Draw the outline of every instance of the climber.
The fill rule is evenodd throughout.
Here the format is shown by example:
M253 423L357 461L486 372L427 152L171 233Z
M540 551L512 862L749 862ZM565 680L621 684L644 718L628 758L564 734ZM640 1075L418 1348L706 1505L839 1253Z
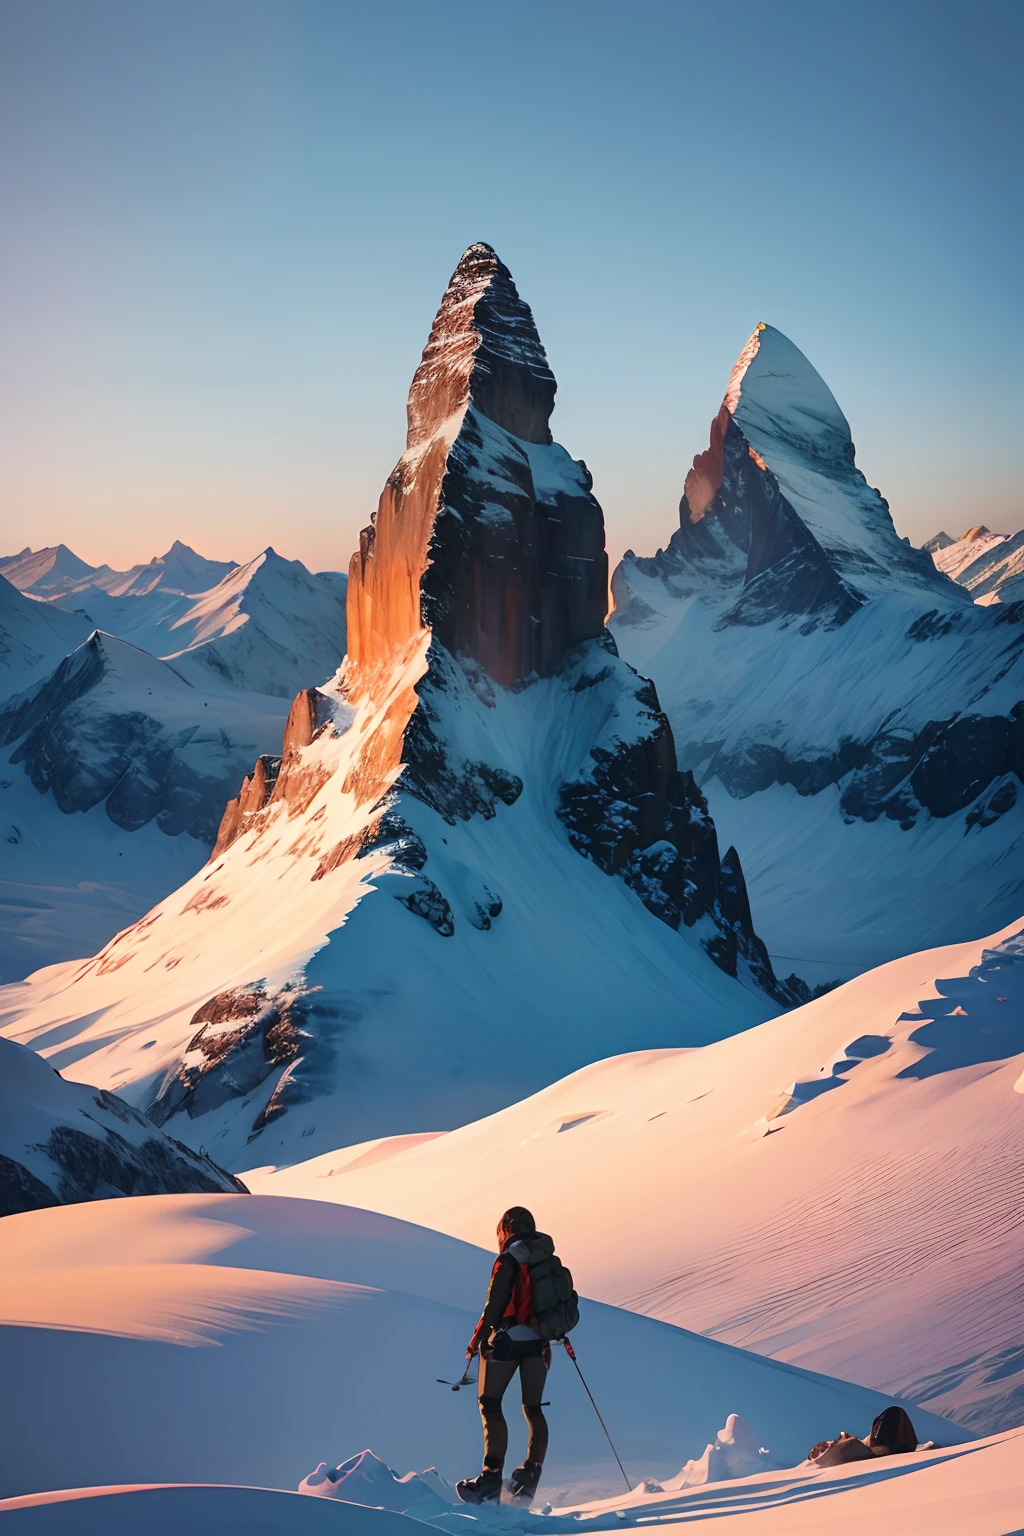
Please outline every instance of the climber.
M523 1207L513 1207L502 1216L497 1228L499 1254L493 1265L485 1307L466 1351L467 1365L479 1351L478 1397L484 1436L483 1470L476 1478L460 1480L455 1487L460 1499L470 1504L499 1501L509 1432L502 1410L503 1395L518 1370L524 1412L530 1432L525 1460L510 1474L508 1489L514 1499L529 1502L537 1489L548 1443L548 1428L541 1404L551 1356L550 1340L563 1338L579 1317L570 1275L555 1255L552 1238L537 1232L533 1215Z

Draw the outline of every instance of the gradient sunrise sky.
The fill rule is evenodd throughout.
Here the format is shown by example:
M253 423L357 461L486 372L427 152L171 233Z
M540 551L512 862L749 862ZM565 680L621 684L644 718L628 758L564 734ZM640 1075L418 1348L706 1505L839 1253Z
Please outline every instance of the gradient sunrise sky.
M344 568L404 440L404 396L447 279L465 245L482 238L496 247L532 308L560 385L554 435L592 468L612 551L651 552L671 535L686 466L704 445L736 354L759 318L784 330L823 372L851 422L862 469L889 499L898 529L918 543L942 526L954 535L979 520L1005 531L1021 527L1022 142L1018 95L1024 9L1020 3L674 3L532 0L510 6L406 0L0 0L0 554L64 540L89 561L128 566L182 538L212 557L246 559L268 544L317 568Z

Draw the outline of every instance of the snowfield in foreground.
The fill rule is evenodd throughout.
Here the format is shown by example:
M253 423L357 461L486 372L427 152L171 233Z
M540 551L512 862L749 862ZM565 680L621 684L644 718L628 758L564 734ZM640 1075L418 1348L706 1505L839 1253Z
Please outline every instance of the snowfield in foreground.
M824 1528L838 1536L901 1536L926 1530L932 1536L1015 1536L1020 1518L1020 1463L1024 1448L1024 1431L1019 1430L964 1446L816 1472L805 1467L677 1494L625 1494L602 1503L529 1514L506 1507L409 1516L384 1508L329 1501L261 1487L170 1485L86 1488L0 1501L4 1532L42 1536L164 1536L249 1536L254 1530L288 1536L413 1536L426 1525L454 1535L491 1536L498 1531L533 1536L567 1536L581 1527L600 1532L646 1527L733 1536L814 1536Z
M489 1242L494 1209L523 1202L552 1233L585 1293L783 1360L909 1396L986 1434L1024 1420L1024 1278L1021 1261L1024 1220L1024 933L1020 921L985 942L958 945L894 961L791 1013L703 1049L641 1052L598 1062L499 1114L431 1140L400 1138L345 1150L286 1170L242 1175L250 1189L335 1199L423 1222L474 1242Z
M182 1195L103 1201L6 1217L0 1293L0 1370L8 1399L19 1406L6 1427L0 1496L95 1484L177 1481L241 1483L294 1489L320 1460L332 1464L370 1444L394 1467L435 1467L450 1482L479 1468L480 1427L473 1393L454 1394L436 1381L457 1372L486 1287L492 1255L421 1227L325 1203L242 1195ZM688 1459L699 1457L731 1411L743 1414L778 1464L796 1464L816 1440L845 1428L864 1434L887 1399L874 1392L793 1369L624 1311L588 1301L574 1338L581 1363L632 1479L672 1477ZM559 1350L550 1377L552 1444L542 1493L551 1502L613 1494L619 1475L575 1372ZM955 1426L910 1406L918 1435L948 1445L970 1437ZM521 1453L525 1430L510 1402L511 1457Z

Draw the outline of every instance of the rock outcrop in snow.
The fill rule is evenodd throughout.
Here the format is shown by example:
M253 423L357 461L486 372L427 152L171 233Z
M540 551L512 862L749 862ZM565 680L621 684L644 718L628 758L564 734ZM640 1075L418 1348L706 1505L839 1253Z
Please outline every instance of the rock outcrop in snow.
M625 659L651 675L673 727L681 766L695 772L720 831L742 848L770 951L811 965L814 980L844 975L903 951L1006 921L1024 901L1024 881L996 869L1022 829L1014 816L979 843L976 836L1014 808L1024 766L1017 720L1024 717L1024 606L986 613L939 568L951 550L931 556L897 537L886 503L857 470L849 427L829 388L793 344L772 327L758 326L739 356L706 451L695 458L680 506L679 526L665 549L647 559L628 552L613 578L612 632Z
M247 1192L242 1182L199 1154L163 1134L151 1121L110 1092L66 1081L33 1051L7 1040L0 1040L0 1216L59 1205L120 1196L177 1193Z
M126 1027L117 1055L135 1100L224 1160L253 1159L247 1141L259 1136L269 1158L391 1130L422 1130L465 1120L480 1104L501 1105L595 1055L641 1043L695 1043L727 1033L807 993L798 982L778 983L755 932L736 853L720 861L714 826L692 777L677 770L671 731L652 687L621 660L602 620L607 569L601 515L586 469L549 438L554 383L530 315L493 250L475 245L463 256L444 299L410 394L408 443L350 568L348 659L338 677L297 695L280 756L263 755L226 812L214 857L205 871L76 973L59 1006L79 1010L86 1038L101 994ZM159 1055L142 1058L134 1041L154 1017L153 970L161 971ZM40 1022L51 1006L43 986L20 1001Z

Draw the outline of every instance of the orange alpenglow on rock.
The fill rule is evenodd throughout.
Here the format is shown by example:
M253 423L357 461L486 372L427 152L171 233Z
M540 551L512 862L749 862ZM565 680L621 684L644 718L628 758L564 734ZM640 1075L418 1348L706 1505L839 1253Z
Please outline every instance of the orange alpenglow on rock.
M349 661L358 666L375 666L429 628L449 651L475 660L505 687L533 675L551 676L568 648L602 633L607 599L608 576L601 508L590 494L590 474L563 455L574 474L560 487L559 507L535 485L535 474L548 471L531 457L531 446L552 448L549 426L556 386L528 306L519 297L509 272L489 246L476 243L465 252L449 283L409 393L407 450L388 480L372 525L364 530L351 564L348 597ZM490 459L496 474L483 478L479 471Z

